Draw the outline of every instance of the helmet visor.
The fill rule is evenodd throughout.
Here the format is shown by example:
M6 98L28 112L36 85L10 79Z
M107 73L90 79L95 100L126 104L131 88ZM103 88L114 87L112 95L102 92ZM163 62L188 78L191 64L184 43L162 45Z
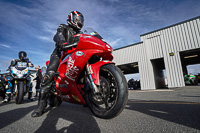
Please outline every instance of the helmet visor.
M80 16L77 16L77 14L74 20L76 23L78 27L82 28L84 23L84 18Z

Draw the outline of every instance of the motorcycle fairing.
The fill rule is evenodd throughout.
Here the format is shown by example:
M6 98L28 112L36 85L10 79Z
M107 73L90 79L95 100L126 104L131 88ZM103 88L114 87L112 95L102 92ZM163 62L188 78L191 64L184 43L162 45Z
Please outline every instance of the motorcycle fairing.
M97 62L93 64L89 64L89 68L91 72L91 75L95 84L98 85L100 85L99 75L99 71L102 66L106 64L114 64L114 62L108 61L100 61L98 62Z
M63 100L81 104L85 104L85 101L82 96L81 93L83 93L80 87L79 88L76 82L78 78L84 67L93 54L99 54L104 52L100 50L83 50L81 51L73 51L69 57L62 61L59 66L58 71L59 75L56 79L55 77L56 88L58 92L58 96L59 94L61 98L63 94L64 95L69 95L67 96L71 98L65 99L63 97ZM95 68L93 65L92 68Z

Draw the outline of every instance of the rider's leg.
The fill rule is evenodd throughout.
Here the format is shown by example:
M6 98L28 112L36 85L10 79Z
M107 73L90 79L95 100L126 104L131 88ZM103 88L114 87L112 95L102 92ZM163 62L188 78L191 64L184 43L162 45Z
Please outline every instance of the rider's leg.
M8 89L6 92L4 100L1 102L5 103L10 101L11 99L11 89Z
M36 110L32 113L32 117L37 117L41 116L44 112L45 109L47 105L47 101L50 90L51 84L54 79L55 74L58 68L60 61L60 53L58 49L56 48L52 54L50 60L49 64L47 68L47 72L44 77L41 84L41 89L38 102L38 106Z
M32 89L30 86L28 96L29 101L30 100L32 100L32 92L33 94Z
M40 90L41 89L36 89L36 93L34 97L38 97Z

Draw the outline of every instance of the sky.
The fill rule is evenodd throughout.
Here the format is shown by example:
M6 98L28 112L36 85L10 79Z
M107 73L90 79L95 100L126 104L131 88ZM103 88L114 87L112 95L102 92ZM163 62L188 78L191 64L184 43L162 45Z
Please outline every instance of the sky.
M49 58L55 46L55 42L53 40L53 36L55 35L57 27L61 24L67 24L66 20L69 12L76 10L80 12L84 15L85 21L84 28L90 27L96 30L114 49L140 42L140 35L152 31L180 22L196 17L200 15L200 0L0 0L0 68L1 72L5 72L12 59L18 58L18 51L26 51L29 58L35 66L39 65L42 67Z

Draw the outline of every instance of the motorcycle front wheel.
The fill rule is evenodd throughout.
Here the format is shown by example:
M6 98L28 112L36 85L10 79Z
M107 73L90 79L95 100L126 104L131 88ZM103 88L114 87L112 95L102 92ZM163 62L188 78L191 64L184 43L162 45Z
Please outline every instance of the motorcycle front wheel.
M89 108L93 113L96 116L100 118L106 119L110 119L115 117L121 113L125 107L126 103L127 105L128 93L128 87L127 82L123 74L119 68L112 64L108 64L103 66L100 68L99 76L100 82L100 86L98 87L100 92L96 94L95 95L92 89L88 89L86 92L86 101Z
M16 96L15 100L16 104L21 104L23 100L24 94L24 81L18 81L17 84L17 89Z

